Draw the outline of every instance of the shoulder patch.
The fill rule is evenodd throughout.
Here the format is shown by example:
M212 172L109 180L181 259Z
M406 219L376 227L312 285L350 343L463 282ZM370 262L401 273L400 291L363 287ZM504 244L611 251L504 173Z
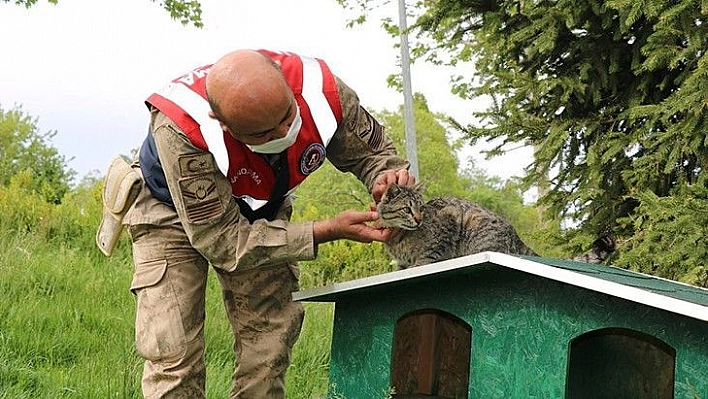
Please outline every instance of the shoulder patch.
M180 175L184 177L199 175L216 171L216 167L211 154L207 153L202 153L198 154L195 154L179 157L178 161L180 170Z
M383 128L373 116L365 109L361 108L364 114L364 116L360 122L359 130L359 134L362 139L366 140L370 148L376 150L381 149L384 143Z
M222 215L224 210L218 195L215 177L211 174L179 180L179 185L182 199L188 220L191 223L197 224L206 223Z
M305 175L309 175L323 164L325 160L326 151L324 146L318 143L313 143L308 146L302 154L300 158L300 172Z

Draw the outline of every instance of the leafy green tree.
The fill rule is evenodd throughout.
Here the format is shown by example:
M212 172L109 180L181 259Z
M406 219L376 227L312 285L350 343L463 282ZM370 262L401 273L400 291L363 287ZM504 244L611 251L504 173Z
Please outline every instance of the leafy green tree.
M530 235L538 226L538 218L535 208L523 205L522 187L513 181L505 182L497 178L487 176L484 171L476 167L472 158L461 164L458 154L465 141L454 138L455 126L449 123L450 117L444 114L430 112L424 95L414 94L414 109L420 174L419 178L425 185L426 198L441 196L452 196L471 200L507 218L524 235ZM403 113L401 108L398 112L385 111L379 114L380 118L389 129L390 134L400 154L406 155Z
M59 203L64 195L70 188L70 183L76 173L68 167L64 156L60 155L57 149L51 145L50 141L56 135L56 131L51 131L44 133L39 133L35 120L18 108L6 111L0 108L0 185L5 186L9 184L13 177L22 172L27 172L28 176L24 179L26 188L41 195L48 202Z
M457 175L460 171L459 162L455 152L460 149L462 143L453 141L452 137L448 135L448 126L444 125L446 117L430 112L425 96L415 93L414 98L414 112L419 164L419 180L425 184L426 194L432 197L442 195L465 196L470 183L468 177ZM396 111L385 111L379 114L381 121L388 128L388 132L400 154L407 157L405 141L403 113L402 108Z
M202 11L200 2L195 0L162 0L158 3L168 12L169 12L172 19L177 20L184 25L192 24L196 27L202 27L201 14ZM12 1L16 4L29 8L38 2L38 0L0 0L7 3ZM48 3L57 4L59 0L47 0ZM152 2L156 2L158 0L149 0Z
M692 253L694 245L707 246L704 239L686 248L668 237L646 234L645 228L660 223L664 232L680 232L689 217L696 226L702 221L695 212L668 219L659 212L667 204L683 205L702 203L708 163L708 149L705 141L708 64L705 60L707 3L696 0L564 0L544 1L500 0L420 0L413 30L418 40L413 47L415 56L436 62L462 66L467 60L476 66L453 78L453 90L464 98L489 97L494 105L477 115L484 123L465 127L470 142L496 137L501 144L490 153L498 154L507 143L523 143L534 146L537 155L524 180L526 186L549 183L539 202L546 208L546 216L557 223L572 221L565 237L572 247L586 246L599 236L613 235L620 247L614 263L673 278L694 273L702 262L682 254ZM372 5L373 0L341 0L344 5ZM659 252L672 255L660 259L648 255Z

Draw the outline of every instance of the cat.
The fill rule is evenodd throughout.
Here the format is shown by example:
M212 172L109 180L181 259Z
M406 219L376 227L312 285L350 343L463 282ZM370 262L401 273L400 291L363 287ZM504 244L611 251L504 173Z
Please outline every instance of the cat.
M600 264L606 261L617 249L615 239L609 235L604 235L592 242L592 247L587 253L577 256L572 259L574 261L596 264Z
M377 207L380 217L379 226L394 228L393 236L383 245L401 270L407 268L486 251L491 251L511 254L539 256L524 243L510 223L495 213L473 202L453 197L438 197L426 202L422 199L422 183L411 186L400 186L394 183L388 187Z

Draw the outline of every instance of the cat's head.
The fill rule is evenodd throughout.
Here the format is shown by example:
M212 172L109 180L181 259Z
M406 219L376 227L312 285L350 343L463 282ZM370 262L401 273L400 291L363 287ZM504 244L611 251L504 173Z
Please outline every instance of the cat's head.
M418 183L412 186L400 186L393 182L386 190L377 206L377 210L381 216L380 223L383 227L392 227L407 230L416 230L422 222L422 207L424 203L422 195L423 187L423 183Z

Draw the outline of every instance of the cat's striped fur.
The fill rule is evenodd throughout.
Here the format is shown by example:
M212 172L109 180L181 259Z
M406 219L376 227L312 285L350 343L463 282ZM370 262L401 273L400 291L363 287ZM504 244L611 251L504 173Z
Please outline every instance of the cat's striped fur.
M395 228L394 236L384 244L389 254L402 269L486 251L536 256L535 252L522 241L511 224L498 215L473 202L453 197L439 197L424 203L421 192L421 185L411 186L400 186L393 184L388 189L377 206L382 226Z

